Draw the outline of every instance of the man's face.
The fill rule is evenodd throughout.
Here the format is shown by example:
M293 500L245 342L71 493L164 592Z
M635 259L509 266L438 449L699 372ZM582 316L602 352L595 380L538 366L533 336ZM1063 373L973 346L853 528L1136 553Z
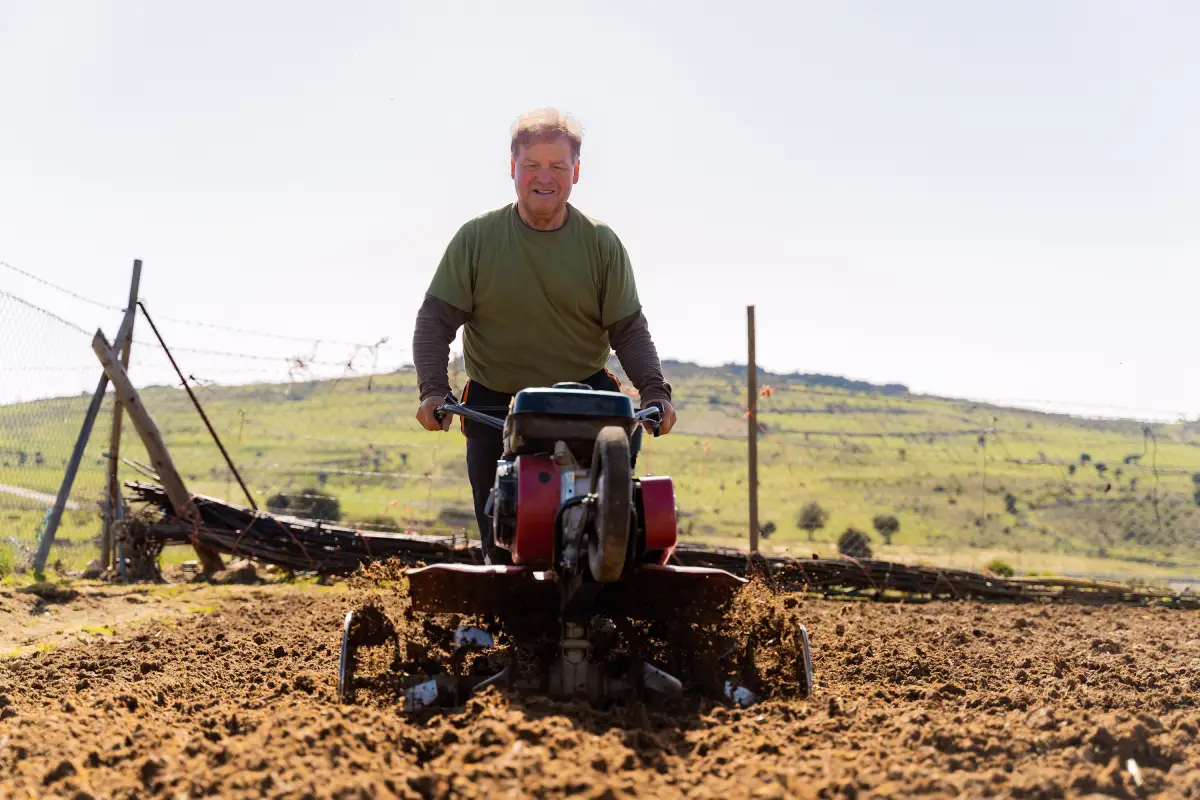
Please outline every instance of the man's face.
M573 159L570 142L563 136L552 141L531 143L519 149L516 158L511 160L511 170L520 204L533 216L541 218L551 218L564 209L573 185L578 181L579 163Z

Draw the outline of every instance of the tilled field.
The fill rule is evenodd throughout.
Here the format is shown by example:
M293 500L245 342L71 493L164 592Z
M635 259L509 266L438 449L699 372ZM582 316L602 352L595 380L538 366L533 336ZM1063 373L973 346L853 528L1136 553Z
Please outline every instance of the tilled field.
M819 686L811 700L776 698L744 711L711 704L672 715L633 708L602 713L576 704L509 698L491 690L464 709L409 719L386 705L342 706L333 699L341 618L358 593L266 586L232 593L212 611L120 630L115 637L0 661L0 797L559 797L944 797L1200 797L1200 612L1068 606L989 606L952 602L910 605L818 601L794 595L762 601L800 616L811 633ZM13 612L0 617L0 626L20 625Z

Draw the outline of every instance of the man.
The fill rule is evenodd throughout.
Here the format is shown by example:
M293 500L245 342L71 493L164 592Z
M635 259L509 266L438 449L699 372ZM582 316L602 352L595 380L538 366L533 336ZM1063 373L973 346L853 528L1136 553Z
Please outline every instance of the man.
M513 395L522 389L568 381L582 382L601 390L620 391L620 383L604 368L613 350L640 396L643 408L653 403L662 407L661 433L669 433L675 421L670 385L666 381L642 311L628 254L612 228L579 212L568 200L580 173L581 130L576 122L553 109L543 109L522 115L513 127L510 145L510 174L516 189L516 202L483 214L465 223L452 238L434 275L417 317L412 349L421 398L416 418L427 431L446 431L451 418L436 419L435 411L450 390L447 374L449 348L459 327L465 326L463 344L467 382L460 399L463 404L495 417L505 417ZM464 418L459 424L467 440L467 468L484 551L491 562L505 561L506 551L494 549L485 508L503 450L501 432Z

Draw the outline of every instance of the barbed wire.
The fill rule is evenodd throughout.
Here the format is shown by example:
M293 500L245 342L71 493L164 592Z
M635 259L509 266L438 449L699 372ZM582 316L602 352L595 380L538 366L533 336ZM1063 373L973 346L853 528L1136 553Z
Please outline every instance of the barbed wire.
M92 335L82 327L48 310L21 298L4 290L0 290L1 295L42 314L86 336Z
M179 317L161 316L161 320L183 325L286 341L321 344L331 344L365 349L376 348L384 345L386 338L373 344L362 342L334 339L317 336L297 336L257 330L238 326L232 326ZM38 283L75 299L105 310L123 312L123 308L88 297L4 261L0 261L1 266Z
M303 337L255 330L234 326L230 326L204 322L176 317L162 316L160 320L201 328L242 334L277 340L302 343L329 344L367 349L382 346L386 340L373 344L327 338L318 336L310 337Z
M4 267L25 277L64 294L81 301L106 310L121 312L125 309L89 298L17 267L9 263L0 261L0 266Z

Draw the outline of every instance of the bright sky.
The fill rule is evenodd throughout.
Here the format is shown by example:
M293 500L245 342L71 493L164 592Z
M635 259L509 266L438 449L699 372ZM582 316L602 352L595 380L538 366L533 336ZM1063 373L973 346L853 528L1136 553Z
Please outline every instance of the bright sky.
M145 261L142 295L153 314L318 338L371 342L390 336L392 361L404 360L421 295L449 237L465 219L513 199L507 155L509 125L526 108L552 104L579 116L586 129L576 206L612 225L630 251L660 355L710 364L745 360L745 305L757 305L759 363L772 370L832 373L958 397L1034 401L1094 414L1200 414L1195 311L1200 293L1200 47L1200 6L1191 2L609 2L516 6L492 3L79 2L0 4L0 260L118 307L124 302L131 259ZM76 303L2 269L0 287L113 336L118 315ZM171 326L176 344L256 352L270 342ZM84 350L88 387L98 375Z

